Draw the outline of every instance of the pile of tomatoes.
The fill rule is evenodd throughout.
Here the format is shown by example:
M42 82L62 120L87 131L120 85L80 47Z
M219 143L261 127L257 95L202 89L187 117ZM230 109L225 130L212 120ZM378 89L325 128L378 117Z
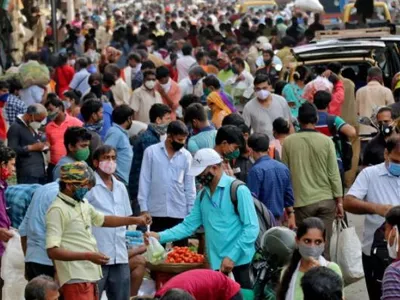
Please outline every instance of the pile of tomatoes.
M187 247L174 247L172 251L168 253L166 261L166 263L203 263L204 261L204 255L198 254L192 251Z

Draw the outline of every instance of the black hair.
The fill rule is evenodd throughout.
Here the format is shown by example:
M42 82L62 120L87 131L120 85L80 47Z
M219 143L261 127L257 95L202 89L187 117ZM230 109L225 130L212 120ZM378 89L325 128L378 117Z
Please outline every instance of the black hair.
M394 150L400 151L400 135L398 134L396 134L392 136L386 141L386 148L388 152L389 153L390 153Z
M394 206L388 211L385 217L387 223L392 226L398 226L398 227L400 231L400 206Z
M60 53L57 58L57 65L60 66L66 65L68 61L68 57L66 53Z
M55 93L49 93L47 96L47 100L45 104L46 109L48 108L50 104L53 106L61 109L61 111L65 111L64 105L63 103L58 97Z
M198 61L202 59L208 55L203 51L198 51L195 56L196 61Z
M180 289L171 289L167 291L159 300L195 300L195 299L192 295L185 291Z
M157 119L157 118L161 118L161 119L167 114L172 112L170 107L164 104L157 103L152 105L149 111L149 115L150 121L151 123L155 123Z
M245 122L242 116L238 113L231 113L223 119L222 124L222 126L229 125L233 125L237 127L241 130L243 134L250 134L251 129L250 128Z
M126 122L129 118L133 118L134 110L129 106L125 104L115 107L112 113L112 118L113 122L119 125L121 125Z
M96 94L92 92L88 92L90 93L85 94L83 97L81 102L83 103L89 100L98 100L98 98Z
M131 53L130 53L128 57L128 61L133 59L134 60L138 63L142 62L141 61L141 56L137 53L133 53L135 52Z
M0 81L0 89L9 89L9 83L7 81L1 80Z
M307 77L308 77L309 73L308 69L304 66L298 66L295 71L293 75L293 79L297 81L301 80L302 81L306 81Z
M317 109L314 104L307 102L306 102L302 104L299 109L298 121L302 124L316 124L318 120L318 114Z
M229 144L236 144L240 147L243 147L245 144L245 142L242 131L237 126L231 125L227 125L219 128L217 132L216 139L216 145L220 145L221 144L225 141Z
M289 83L286 81L282 80L278 80L275 84L274 89L274 93L278 95L282 95L282 94L284 87Z
M184 121L186 124L190 124L193 120L197 120L201 122L203 122L207 121L207 115L203 105L200 103L193 103L186 108L184 117Z
M343 300L343 282L340 276L334 271L326 267L321 266L312 268L307 272L304 275L301 280L301 285L305 299L332 300Z
M265 49L267 50L263 50L262 53L265 54L263 53L268 53L270 55L271 59L274 57L274 51L271 49Z
M278 118L273 121L273 130L278 134L289 134L290 130L290 122L285 119L281 117Z
M188 136L189 134L189 132L185 124L181 121L172 121L169 125L167 129L167 134L172 136L181 135Z
M267 152L269 148L269 138L267 134L259 133L253 133L249 138L247 142L249 148L256 152Z
M317 91L314 95L314 104L319 110L323 110L327 108L332 99L332 94L326 91Z
M148 70L143 73L143 77L144 81L147 77L151 76L155 76L156 75L154 71L150 70Z
M381 77L383 76L382 71L379 67L371 67L368 71L368 77L372 78L375 77Z
M387 106L384 106L380 108L379 109L376 114L376 116L377 116L382 113L385 112L390 112L391 114L392 115L393 115L393 111L391 107Z
M340 74L342 69L342 64L339 62L332 62L327 65L327 69L331 71L336 74Z
M80 112L84 121L87 122L89 121L92 115L93 114L99 112L103 106L102 102L96 99L88 99L87 101L83 102L83 103L81 107Z
M13 149L10 148L4 145L0 145L0 163L4 163L6 164L11 160L15 158L16 158L16 154Z
M69 153L69 149L68 146L75 146L78 142L85 141L90 141L91 139L91 135L87 129L83 127L72 126L74 127L68 127L64 134L64 144L65 148Z
M203 79L203 83L204 83L206 87L212 87L216 89L220 89L221 87L220 83L217 77L213 75L209 75Z
M142 63L141 70L150 69L156 69L156 67L154 63L152 61L148 60L143 62Z
M76 105L80 105L82 93L78 90L69 90L64 93L64 97L65 96L72 99L75 103Z
M102 81L103 81L103 83L109 87L113 86L114 84L115 86L115 79L113 74L109 73L104 73Z
M265 74L261 73L260 73L256 75L254 81L254 85L256 85L266 82L269 84L267 85L271 85L271 82L269 76Z
M109 153L112 151L114 151L117 156L117 151L113 146L107 145L104 144L104 145L99 146L94 152L92 156L92 160L99 160L102 155Z
M88 83L91 87L95 81L99 81L101 85L103 78L103 77L101 73L94 73L90 75L88 81Z
M156 69L156 76L157 80L159 80L163 78L171 76L170 75L170 73L168 68L164 66L161 66Z
M21 82L21 81L16 78L11 78L7 80L7 82L9 86L9 92L10 94L14 94L15 92L20 90L23 89Z
M78 64L81 69L87 68L89 64L89 62L87 58L85 57L81 57L76 60L76 64Z
M115 76L116 77L120 77L121 70L118 66L117 64L108 64L104 69L104 74L109 73Z
M301 256L299 250L295 249L292 256L291 260L282 277L281 282L278 288L277 295L277 300L283 300L286 298L286 294L289 288L289 285L293 275L297 268L298 264L301 260ZM316 217L310 217L303 220L299 225L296 234L297 240L299 240L311 229L317 229L321 231L323 236L324 240L326 239L326 229L324 224L322 220Z
M179 102L179 103L183 110L184 110L190 105L194 103L201 103L201 99L197 96L193 94L190 94L183 96Z
M189 43L185 43L187 44L184 44L182 48L182 52L184 56L191 55L192 53L193 48Z
M244 69L245 67L245 62L242 58L238 57L237 57L233 59L232 62L233 63L234 63L240 66Z

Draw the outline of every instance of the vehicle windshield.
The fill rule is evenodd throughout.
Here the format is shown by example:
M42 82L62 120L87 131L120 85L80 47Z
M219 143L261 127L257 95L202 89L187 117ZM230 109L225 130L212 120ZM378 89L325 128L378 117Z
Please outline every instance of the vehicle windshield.
M272 4L265 4L259 5L259 4L257 5L248 5L247 7L249 11L252 10L250 11L256 12L261 11L262 13L264 12L271 11L275 11L276 9L276 5Z

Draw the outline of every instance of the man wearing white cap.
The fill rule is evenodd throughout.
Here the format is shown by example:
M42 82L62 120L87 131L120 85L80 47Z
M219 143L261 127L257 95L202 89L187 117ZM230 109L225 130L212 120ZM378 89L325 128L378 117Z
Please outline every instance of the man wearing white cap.
M151 232L150 235L159 239L162 244L182 239L191 235L202 225L205 231L207 255L212 269L220 271L227 274L233 272L235 279L244 289L252 289L248 268L255 252L254 244L259 232L259 225L251 193L245 185L241 185L237 190L237 213L230 195L232 183L235 179L226 175L221 167L222 159L214 149L200 149L194 156L191 168L187 174L195 177L204 187L198 194L193 209L183 222L172 228L159 233Z

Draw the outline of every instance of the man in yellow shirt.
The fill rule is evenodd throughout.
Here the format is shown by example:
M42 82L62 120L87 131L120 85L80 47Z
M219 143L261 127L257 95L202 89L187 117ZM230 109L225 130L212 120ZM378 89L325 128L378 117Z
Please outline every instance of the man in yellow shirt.
M105 227L117 227L135 224L140 225L146 225L151 223L151 217L128 217L106 216L94 209L84 197L89 189L89 185L93 186L94 176L85 163L77 162L61 166L60 187L60 192L48 211L46 218L46 247L49 258L54 261L64 300L98 300L96 283L103 277L100 265L108 263L109 258L98 251L95 238L92 234L92 226Z

